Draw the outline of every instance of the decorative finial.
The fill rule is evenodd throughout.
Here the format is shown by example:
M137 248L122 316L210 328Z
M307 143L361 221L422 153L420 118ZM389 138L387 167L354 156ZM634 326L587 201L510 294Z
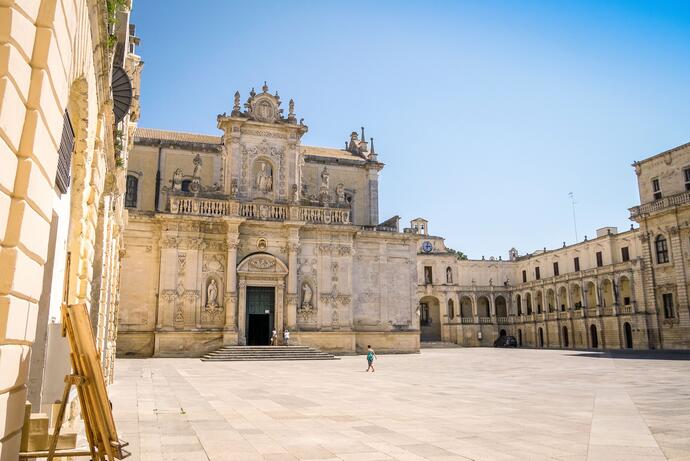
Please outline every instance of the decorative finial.
M238 115L240 112L240 95L239 91L236 91L234 95L234 102L232 114L234 116Z
M253 86L250 92L250 97L254 97L256 94L254 87Z
M373 136L371 139L370 137L370 141L371 147L370 154L373 158L376 155L374 145L374 141Z
M364 141L365 141L366 137L365 139L364 127L361 127L361 140Z
M289 101L289 114L287 115L293 115L294 117L294 100L291 98Z
M268 89L267 83L265 80L264 83L263 88L262 86L263 93L267 93L269 88Z

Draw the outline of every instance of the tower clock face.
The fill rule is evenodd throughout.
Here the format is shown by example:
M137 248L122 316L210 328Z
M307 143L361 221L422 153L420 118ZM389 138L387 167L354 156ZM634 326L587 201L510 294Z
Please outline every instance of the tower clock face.
M426 241L422 243L422 248L423 252L428 253L429 253L433 250L433 246L430 241Z

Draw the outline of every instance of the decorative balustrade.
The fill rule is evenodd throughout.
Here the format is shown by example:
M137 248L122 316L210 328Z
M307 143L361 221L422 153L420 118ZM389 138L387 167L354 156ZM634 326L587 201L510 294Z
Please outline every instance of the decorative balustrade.
M496 323L500 325L505 325L510 324L510 318L508 317L496 317Z
M472 324L474 323L474 319L471 317L461 317L461 323L464 324Z
M598 310L596 307L586 308L586 313L587 317L596 317L598 314Z
M614 314L614 308L611 306L606 306L601 308L601 312L600 312L602 316L613 316Z
M619 310L620 314L627 315L632 313L632 306L630 305L622 305Z
M642 214L650 213L661 210L668 207L684 204L690 202L690 191L686 191L678 194L662 198L658 200L638 206L633 207L629 209L632 218L636 217Z
M299 220L311 223L328 224L350 224L350 209L318 207L252 202L239 202L231 200L182 196L172 196L169 201L171 214L218 217L229 216L234 216L257 220L281 221L288 220Z
M480 324L490 324L492 323L490 317L479 317L478 319Z
M583 316L583 310L581 309L577 309L573 311L573 318L582 318Z
M558 317L561 319L568 319L570 316L568 311L563 311L558 313Z

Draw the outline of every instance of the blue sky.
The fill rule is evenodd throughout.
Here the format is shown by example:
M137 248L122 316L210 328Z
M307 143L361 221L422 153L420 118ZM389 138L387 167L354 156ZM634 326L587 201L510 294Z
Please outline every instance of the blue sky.
M476 258L505 255L513 245L522 253L575 241L569 192L575 193L578 237L593 236L596 228L611 225L629 229L628 208L639 201L632 162L690 141L690 2L652 1L603 2L504 1L248 2L215 1L135 0L133 18L142 41L138 51L144 61L140 126L217 134L215 115L232 109L232 94L239 89L244 101L251 87L260 88L264 80L286 101L294 97L297 116L310 126L303 144L341 147L351 131L365 125L385 166L380 178L380 219L400 214L405 224L419 215L429 220L431 233L445 237L446 244Z

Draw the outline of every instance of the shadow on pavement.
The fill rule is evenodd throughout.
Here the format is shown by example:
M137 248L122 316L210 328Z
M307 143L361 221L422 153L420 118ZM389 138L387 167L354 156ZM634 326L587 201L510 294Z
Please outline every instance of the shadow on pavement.
M690 361L690 351L672 351L666 350L662 351L658 350L638 351L620 350L622 351L603 351L599 352L595 351L584 351L579 353L567 354L573 356L599 358L627 359L644 360L671 360Z

